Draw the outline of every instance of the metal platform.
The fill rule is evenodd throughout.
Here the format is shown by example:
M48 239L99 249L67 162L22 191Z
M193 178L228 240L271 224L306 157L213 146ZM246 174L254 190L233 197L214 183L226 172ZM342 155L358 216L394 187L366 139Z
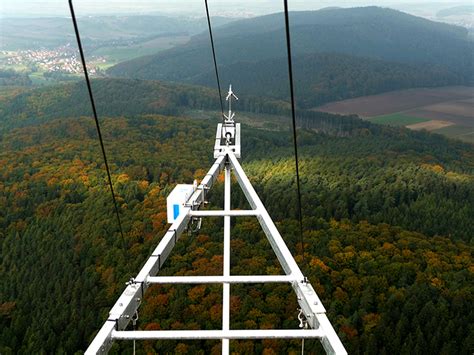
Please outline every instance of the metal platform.
M216 160L205 177L195 190L185 205L183 211L171 226L159 244L136 277L128 285L110 312L108 318L87 350L85 354L99 354L108 352L114 340L222 339L222 354L229 354L229 339L306 338L318 338L328 354L346 354L344 347L326 315L326 311L314 289L304 276L299 268L280 234L241 166L235 154L240 154L240 130L234 125L234 135L229 139L222 127L218 127L217 134L221 134L218 150L214 151ZM222 330L200 330L124 331L137 310L150 284L210 284L223 284ZM230 284L277 283L290 283L294 290L306 324L309 329L298 329L238 330L230 329ZM223 274L214 276L156 276L174 247L192 219L205 217L224 217L223 256ZM230 275L231 242L231 219L240 216L256 216L266 236L286 275ZM224 188L224 210L216 211L198 211L205 201L207 191L212 187L218 176L223 170L225 175ZM231 176L232 171L253 210L231 210ZM226 124L233 124L233 115L230 109L228 118Z

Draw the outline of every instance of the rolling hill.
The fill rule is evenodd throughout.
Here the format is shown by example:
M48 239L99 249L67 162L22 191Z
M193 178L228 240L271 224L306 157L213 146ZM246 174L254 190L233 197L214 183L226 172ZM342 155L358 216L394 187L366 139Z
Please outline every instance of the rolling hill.
M1 104L1 119L10 121L9 129L0 133L0 353L72 353L83 351L104 319L117 296L157 244L166 228L166 197L175 184L201 179L212 160L215 119L192 119L174 109L181 90L190 90L187 104L183 98L182 107L202 104L205 96L189 87L145 81L111 79L93 83L100 102L101 123L126 238L120 239L102 165L94 124L79 97L70 92L85 90L78 83L17 93ZM472 146L426 133L376 125L345 116L346 127L334 116L327 115L321 123L333 130L299 130L306 263L301 263L301 246L295 238L298 229L292 143L290 131L257 129L243 125L243 165L304 271L320 295L330 317L349 353L427 353L467 354L474 345L472 242L474 203L474 152ZM220 325L221 311L217 306L222 290L216 286L176 287L157 286L150 289L140 310L139 329L212 329ZM296 301L289 286L268 287L254 286L233 288L232 327L258 329L271 327L294 328L297 324ZM163 272L169 275L216 274L222 271L222 224L204 222L200 233L181 238ZM257 229L257 221L247 218L237 219L232 232L232 273L278 273L271 249ZM219 350L215 342L169 342L137 342L137 350L150 353L211 352ZM302 348L300 342L235 342L231 346L236 353L295 353ZM212 206L221 206L223 185L219 183L208 197ZM121 343L114 348L115 353L131 353L131 344ZM319 342L306 342L306 351L321 352ZM243 207L243 196L233 195L233 206ZM118 100L123 100L123 112L113 111ZM154 92L134 105L133 101L148 91ZM156 115L155 106L174 115Z
M474 161L474 146L429 133L374 124L356 117L304 110L327 101L414 86L432 86L472 82L472 45L461 28L427 21L392 10L371 7L292 13L295 74L297 83L300 166L303 213L304 245L298 240L297 198L287 88L287 77L281 13L215 27L223 84L231 81L238 89L237 118L252 113L253 125L242 124L242 164L303 271L320 295L330 319L350 354L470 354L474 348ZM166 229L166 198L175 185L202 179L211 163L219 104L210 59L207 33L195 36L187 45L118 65L109 72L122 78L93 79L92 84L124 232L123 240L118 230L85 84L78 82L35 89L20 87L0 91L0 354L82 353L106 318L116 298L157 245ZM176 286L154 285L148 290L140 309L138 330L214 329L222 325L221 288L211 285ZM255 329L298 327L296 300L289 285L232 287L231 328ZM221 274L222 270L222 223L204 220L202 230L182 237L162 270L165 275ZM232 274L280 274L270 245L259 231L255 218L234 218L232 228ZM137 341L137 353L220 353L220 344L212 341ZM302 350L300 341L231 341L232 353L296 353ZM220 178L208 196L211 207L221 208L223 184ZM153 23L143 25L110 20L104 31L128 23L137 36ZM243 194L233 187L233 208L245 208ZM116 343L111 353L132 353L131 343ZM319 341L306 341L306 352L321 353ZM91 23L90 41L95 40L96 24Z
M298 106L303 109L312 108L316 104L407 88L446 86L466 81L464 76L442 67L411 64L403 64L373 59L356 57L343 54L317 54L304 54L297 56L293 59L294 68L294 80ZM286 58L262 60L258 62L241 62L220 66L220 77L223 83L231 82L240 91L256 96L260 95L281 100L289 99L289 91L287 62ZM215 76L209 71L193 78L191 82L210 87L215 86Z
M162 35L176 33L190 35L196 34L204 30L207 24L203 18L198 19L180 18L156 15L150 16L86 16L77 18L85 46L98 43L113 43L148 39ZM52 48L64 45L68 42L75 43L74 32L70 18L64 17L52 17L48 18L2 18L2 31L0 31L0 50L19 50L43 48ZM216 17L216 24L226 24L230 19Z
M98 112L100 116L115 116L153 114L180 115L191 110L200 112L197 116L218 120L220 115L216 110L219 106L217 91L206 87L147 80L123 79L109 79L93 79L92 85ZM87 116L91 114L90 104L85 83L80 82L66 84L29 90L24 88L9 91L5 90L0 93L0 133L8 131L13 127L26 126L33 124L37 124L57 118ZM289 121L281 122L282 116L290 117L290 108L287 102L269 99L251 95L239 94L240 98L239 103L240 112L259 114L269 114L265 117L274 124L289 126ZM307 127L311 127L323 121L330 121L337 122L340 131L347 126L353 127L356 123L361 129L369 124L360 120L348 119L344 116L300 110L298 114L299 124Z
M372 93L410 87L443 85L447 82L454 84L469 84L473 82L473 43L468 40L467 31L459 27L433 22L393 10L375 7L345 9L329 9L312 12L296 12L291 15L293 53L299 64L294 66L295 74L317 83L329 78L338 77L342 64L346 67L345 78L350 68L354 68L354 82ZM273 76L285 77L287 71L283 64L286 56L282 13L246 20L241 20L216 28L215 38L218 61L223 76L229 81L238 82L247 90L255 86L262 92L261 82L274 84L270 88L266 87L269 93L280 99L286 95L288 84L286 80L274 80ZM109 75L132 78L153 79L213 85L209 39L205 33L194 37L188 44L171 49L155 55L143 57L116 65L108 70ZM301 89L302 102L315 106L341 97L326 91L320 94L316 83L313 87L305 87ZM315 62L311 55L321 58L322 52L334 66L323 66L317 72L314 67ZM360 92L351 90L354 85L342 91L344 98L356 97ZM361 66L369 69L367 77L361 77L356 72ZM410 76L410 83L404 77L404 71ZM251 80L252 75L259 75L259 80ZM378 85L381 80L385 86Z

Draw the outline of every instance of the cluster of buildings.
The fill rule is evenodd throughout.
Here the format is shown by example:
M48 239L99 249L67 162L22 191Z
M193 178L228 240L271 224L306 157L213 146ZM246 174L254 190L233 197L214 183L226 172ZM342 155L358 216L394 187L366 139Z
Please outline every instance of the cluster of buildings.
M73 74L82 73L82 67L77 50L68 44L67 45L52 49L44 49L12 51L0 51L0 67L12 67L19 66L26 67L34 71L40 71L48 73L52 73ZM94 65L88 66L90 74L96 74L99 69ZM106 62L105 58L94 58L94 63L101 62Z

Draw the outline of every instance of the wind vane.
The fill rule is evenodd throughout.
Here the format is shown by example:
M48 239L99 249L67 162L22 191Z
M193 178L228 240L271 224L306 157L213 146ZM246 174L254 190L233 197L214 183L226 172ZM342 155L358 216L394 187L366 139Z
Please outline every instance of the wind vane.
M229 108L228 115L223 114L226 119L226 121L233 121L233 119L235 115L236 114L232 113L232 98L236 98L234 99L238 100L238 98L234 93L232 90L232 86L230 83L228 94L225 100L229 102Z

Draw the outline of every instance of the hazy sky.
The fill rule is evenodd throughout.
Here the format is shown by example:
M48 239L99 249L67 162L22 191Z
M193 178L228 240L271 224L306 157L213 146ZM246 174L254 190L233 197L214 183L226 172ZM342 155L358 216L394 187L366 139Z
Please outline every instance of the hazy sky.
M204 0L106 0L75 0L74 4L78 15L107 14L143 14L160 12L167 13L179 13L191 15L202 16L204 9L203 5ZM375 0L371 1L357 0L322 1L312 0L289 0L290 10L314 10L329 6L338 6L343 7L377 5L401 9L426 10L427 12L436 11L441 8L465 4L472 4L472 0L386 0ZM68 0L0 0L0 16L5 17L57 16L68 16ZM213 15L258 15L275 12L282 10L282 0L208 0Z

